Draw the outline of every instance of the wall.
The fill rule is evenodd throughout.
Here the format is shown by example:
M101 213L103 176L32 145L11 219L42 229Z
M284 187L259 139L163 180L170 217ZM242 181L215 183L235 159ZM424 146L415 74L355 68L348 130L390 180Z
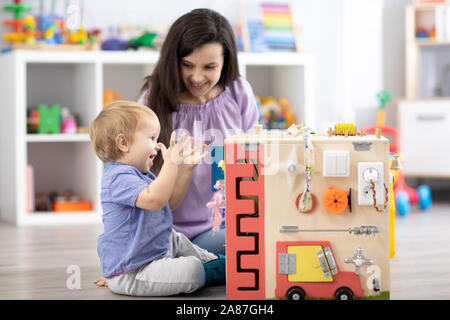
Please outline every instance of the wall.
M392 92L395 100L405 96L405 32L404 28L405 22L405 7L413 2L410 0L398 0L392 1L388 0L384 0L383 17L383 86ZM395 101L387 106L386 115L386 121L388 126L396 126L396 106Z
M396 98L404 96L404 6L413 0L289 0L271 0L275 2L290 2L295 22L302 27L302 50L316 56L316 103L320 116L321 123L318 129L323 130L337 121L355 120L359 126L373 125L376 121L377 103L375 96L377 91L383 88L391 90ZM128 0L125 6L123 1L115 0L60 0L55 2L57 11L61 12L65 3L80 4L86 8L86 24L88 28L95 27L107 30L109 26L123 23L161 25L169 25L180 15L196 7L205 7L214 9L222 13L233 23L238 22L238 0L223 1L217 0L192 0L188 1L172 0L165 0L164 5L144 0ZM395 125L394 104L389 104L387 111L387 125ZM39 0L24 0L24 3L31 4L36 10L39 5ZM10 13L0 11L0 21L11 17ZM0 5L12 3L12 0L0 0ZM45 0L46 10L50 10L51 1ZM1 24L0 33L10 30ZM248 5L257 0L245 0ZM0 48L5 47L5 43L0 42Z

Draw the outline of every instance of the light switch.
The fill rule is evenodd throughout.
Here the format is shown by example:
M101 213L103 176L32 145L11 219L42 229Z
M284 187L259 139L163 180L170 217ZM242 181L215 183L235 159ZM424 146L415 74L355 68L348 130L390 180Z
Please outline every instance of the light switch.
M329 177L349 177L349 151L337 151L325 150L323 154L323 175Z

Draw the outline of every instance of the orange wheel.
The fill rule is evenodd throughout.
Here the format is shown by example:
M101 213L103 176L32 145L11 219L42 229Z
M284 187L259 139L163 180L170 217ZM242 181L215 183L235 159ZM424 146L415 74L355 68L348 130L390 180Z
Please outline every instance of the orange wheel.
M336 188L330 187L326 193L324 194L323 201L325 209L330 213L335 214L339 214L341 213L347 208L348 204L348 199L347 195L343 190Z

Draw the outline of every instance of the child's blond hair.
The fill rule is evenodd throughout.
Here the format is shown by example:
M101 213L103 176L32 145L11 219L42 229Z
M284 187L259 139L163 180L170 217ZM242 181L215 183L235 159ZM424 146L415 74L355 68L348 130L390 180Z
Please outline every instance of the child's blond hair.
M117 146L116 139L119 134L123 134L129 143L133 143L133 137L135 133L139 128L144 117L149 116L154 120L158 121L156 114L150 108L132 101L119 100L111 103L105 107L91 124L89 132L92 145L97 155L104 163L117 160L121 156L121 152Z

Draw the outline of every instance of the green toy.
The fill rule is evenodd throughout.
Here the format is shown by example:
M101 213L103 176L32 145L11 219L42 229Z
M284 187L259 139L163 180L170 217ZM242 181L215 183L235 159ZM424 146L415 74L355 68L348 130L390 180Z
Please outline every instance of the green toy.
M136 38L131 39L128 44L129 44L130 47L136 49L139 47L151 47L157 35L156 33L145 32L144 34Z
M385 107L388 101L389 102L392 98L392 94L390 91L386 90L381 90L381 91L377 93L376 97L378 98L380 104L379 107L377 119L377 127L382 128L384 127L385 121Z
M15 3L13 4L3 6L3 9L6 11L13 11L14 18L15 20L19 20L23 18L23 12L31 11L32 9L32 7L27 5L22 4L21 1L15 1Z
M39 104L37 107L39 114L39 124L38 133L42 134L51 133L60 133L61 121L60 110L61 108L59 104L53 104L50 108L43 104Z

